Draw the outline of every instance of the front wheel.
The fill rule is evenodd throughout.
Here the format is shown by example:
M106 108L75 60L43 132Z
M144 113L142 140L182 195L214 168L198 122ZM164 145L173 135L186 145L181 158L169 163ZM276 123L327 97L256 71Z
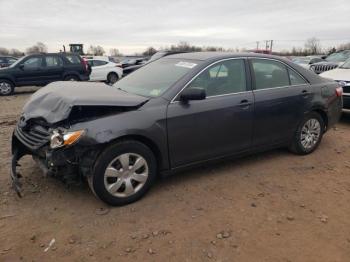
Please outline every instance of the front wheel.
M302 155L308 154L312 152L317 148L321 141L325 129L325 125L323 120L321 116L316 112L312 112L304 117L303 121L299 125L295 133L290 149L294 153Z
M157 166L155 157L152 151L145 145L137 141L127 140L129 141L122 141L112 145L105 149L96 161L94 166L94 170L92 175L88 177L89 186L96 196L108 204L115 206L122 206L136 201L146 194L156 178Z
M1 96L5 96L12 95L14 92L14 86L10 81L6 80L0 80L0 94Z

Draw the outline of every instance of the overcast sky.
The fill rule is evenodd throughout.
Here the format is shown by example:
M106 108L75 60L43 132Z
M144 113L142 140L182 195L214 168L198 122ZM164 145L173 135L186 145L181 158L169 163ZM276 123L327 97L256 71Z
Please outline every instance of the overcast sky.
M15 48L23 50L39 41L43 42L49 47L49 51L59 51L63 44L76 43L83 43L86 51L89 45L102 45L106 51L113 47L117 48L124 53L130 53L142 51L148 46L163 47L183 41L200 46L222 46L226 48L252 48L256 46L255 41L262 41L268 39L274 39L275 51L296 46L303 46L305 39L315 36L320 39L323 47L350 41L350 0L295 0L291 1L277 0L196 0L143 0L42 0L0 0L0 47Z

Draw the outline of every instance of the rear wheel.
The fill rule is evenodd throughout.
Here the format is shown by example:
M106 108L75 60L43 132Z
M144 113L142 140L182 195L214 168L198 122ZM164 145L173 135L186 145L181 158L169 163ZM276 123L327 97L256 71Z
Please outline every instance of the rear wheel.
M325 129L325 125L323 120L321 116L315 112L311 112L313 113L308 114L299 125L294 136L290 149L294 153L302 155L308 154L312 152L317 148L321 141Z
M117 82L119 78L117 74L113 72L109 73L107 77L107 81L109 84L113 84Z
M1 96L5 96L12 95L14 92L14 86L11 81L0 79L0 94Z
M107 203L114 206L119 206L131 203L141 198L149 189L153 183L156 177L157 166L155 157L151 150L145 145L137 141L127 140L129 141L122 141L112 145L103 152L95 162L93 174L88 178L89 186L98 198Z
M79 78L77 76L73 75L69 75L65 77L64 80L65 81L79 81Z

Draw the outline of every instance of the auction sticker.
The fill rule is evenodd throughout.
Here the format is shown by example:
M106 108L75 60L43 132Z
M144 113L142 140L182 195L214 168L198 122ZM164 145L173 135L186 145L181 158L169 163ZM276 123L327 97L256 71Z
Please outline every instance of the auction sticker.
M175 66L183 67L192 69L193 68L198 64L187 62L177 62L179 63L175 64Z

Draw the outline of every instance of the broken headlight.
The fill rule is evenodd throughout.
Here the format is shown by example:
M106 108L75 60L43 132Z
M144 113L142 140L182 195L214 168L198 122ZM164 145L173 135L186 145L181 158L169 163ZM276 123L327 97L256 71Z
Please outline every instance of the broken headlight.
M84 130L72 131L74 132L61 133L60 131L56 130L55 129L52 133L50 140L50 147L53 149L58 148L64 146L68 146L73 144L79 140L83 135L85 132Z

